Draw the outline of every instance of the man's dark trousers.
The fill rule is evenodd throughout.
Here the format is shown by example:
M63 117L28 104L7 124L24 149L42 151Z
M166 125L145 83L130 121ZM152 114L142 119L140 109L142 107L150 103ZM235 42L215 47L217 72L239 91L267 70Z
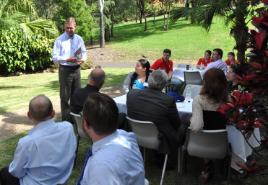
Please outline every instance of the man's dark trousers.
M8 168L9 167L6 167L0 170L0 185L20 185L19 180L19 179L15 177L11 174L9 173Z
M81 87L81 85L80 78L81 80L80 73L80 67L79 65L77 66L60 66L59 71L59 76L60 90L61 108L62 120L72 122L72 120L70 114L70 99L75 90Z

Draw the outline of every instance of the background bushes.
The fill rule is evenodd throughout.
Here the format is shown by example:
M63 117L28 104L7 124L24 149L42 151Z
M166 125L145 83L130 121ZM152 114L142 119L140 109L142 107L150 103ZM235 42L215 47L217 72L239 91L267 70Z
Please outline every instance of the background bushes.
M52 40L38 34L26 37L19 29L15 28L11 28L7 30L1 30L0 33L0 74L3 75L7 75L7 74L19 71L21 72L32 71L36 71L44 69L52 65L51 55L52 45Z

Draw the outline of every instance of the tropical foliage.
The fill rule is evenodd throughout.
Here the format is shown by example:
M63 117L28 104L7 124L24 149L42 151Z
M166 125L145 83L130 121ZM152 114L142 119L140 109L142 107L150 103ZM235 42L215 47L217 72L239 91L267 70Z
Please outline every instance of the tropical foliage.
M6 74L15 72L20 71L34 71L44 69L48 67L52 64L51 57L51 46L52 40L40 35L34 35L26 37L18 28L11 28L7 30L1 30L0 33L0 74Z
M245 62L245 53L247 49L247 45L249 37L248 28L248 23L251 17L249 17L255 13L255 9L259 6L260 0L212 0L214 1L208 0L200 0L196 1L190 1L195 4L190 7L180 7L173 11L173 16L172 17L174 21L182 17L190 18L193 24L198 24L202 25L205 29L209 30L212 23L213 17L216 15L224 16L226 19L226 24L230 25L231 28L230 33L234 38L236 42L234 49L238 50L237 51L237 56L239 61L243 63Z

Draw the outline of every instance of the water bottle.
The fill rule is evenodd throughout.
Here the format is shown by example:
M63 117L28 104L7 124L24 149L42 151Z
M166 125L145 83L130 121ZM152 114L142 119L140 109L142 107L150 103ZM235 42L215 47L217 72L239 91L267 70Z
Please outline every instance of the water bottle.
M191 95L191 85L187 85L186 88L186 89L185 93L186 91L185 96L185 100L189 102L190 102L192 98Z

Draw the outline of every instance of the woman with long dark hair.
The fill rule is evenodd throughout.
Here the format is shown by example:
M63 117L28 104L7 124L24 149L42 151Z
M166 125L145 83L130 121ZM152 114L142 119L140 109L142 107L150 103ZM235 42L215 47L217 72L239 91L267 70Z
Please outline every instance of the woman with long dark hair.
M143 89L147 86L146 85L150 72L150 64L148 60L144 59L139 59L137 63L136 64L135 68L135 72L129 73L125 80L123 86L126 92L127 91L131 89Z
M212 115L213 117L214 113L219 113L217 112L216 112L220 105L227 102L228 96L227 81L224 73L221 69L212 68L207 71L204 75L203 82L203 86L199 95L194 98L192 106L193 107L191 120L190 129L194 131L198 131L204 129L220 129L225 128L225 120L219 121L212 123L208 120L214 120L210 118L206 118Z

